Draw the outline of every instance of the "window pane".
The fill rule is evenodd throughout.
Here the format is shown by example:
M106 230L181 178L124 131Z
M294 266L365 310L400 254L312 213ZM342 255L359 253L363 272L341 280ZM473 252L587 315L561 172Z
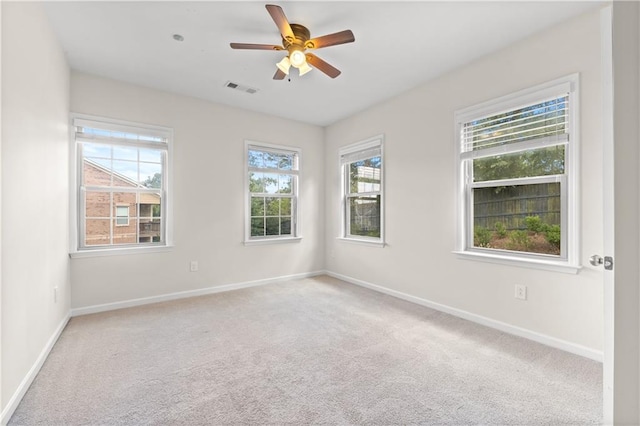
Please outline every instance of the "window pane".
M264 209L265 199L262 197L252 197L251 200L251 215L252 217L259 216L264 216Z
M291 233L291 217L283 217L280 219L281 233L283 235L290 235Z
M264 167L267 168L277 169L281 158L281 155L268 152L264 152L263 154L264 162Z
M139 217L142 218L151 218L152 216L152 208L153 206L149 204L143 204L141 203L139 207Z
M134 147L113 146L113 158L119 160L125 160L138 161L138 149Z
M110 218L111 204L111 194L107 192L86 192L85 197L85 217L90 218Z
M112 173L109 172L111 165L111 160L91 160L85 159L83 162L83 185L100 186L111 186Z
M137 216L137 193L121 192L113 192L113 203L115 207L112 215L117 216L118 209L127 209L130 213L131 217Z
M139 148L140 161L149 162L162 163L162 151L160 150L149 149L143 148Z
M142 218L142 216L139 220L139 242L159 242L161 239L161 218L156 218L151 219L149 218Z
M149 218L152 217L159 218L161 215L161 195L158 193L151 193L143 192L139 194L139 199L140 217L145 217Z
M565 145L559 145L550 147L491 157L478 159L473 160L473 178L474 182L479 182L495 180L564 174L565 168Z
M265 224L266 230L266 235L272 236L275 235L280 235L280 218L278 217L267 217L266 220Z
M250 172L249 175L250 182L249 183L251 193L264 193L264 178L263 173Z
M375 237L380 237L380 196L372 196L368 197L349 197L350 218L349 223L349 234L353 235Z
M510 250L515 251L554 255L560 255L561 217L561 188L560 183L539 184L508 186L473 189L474 229L474 247Z
M113 219L113 245L126 244L132 244L137 243L137 220L130 220L127 226L122 226L117 224L118 219Z
M284 216L290 216L291 214L291 201L293 201L289 198L281 198L281 202L280 207L281 209L280 214Z
M154 163L139 163L140 179L140 184L148 188L161 188L162 184L162 165Z
M278 191L278 176L277 174L273 174L265 173L263 178L264 184L264 192L270 194L276 194Z
M85 222L85 234L84 238L86 246L99 245L106 245L110 244L110 219L87 219Z
M251 235L252 237L259 236L263 236L265 235L264 226L264 218L260 217L262 218L251 218Z
M119 161L114 160L112 164L114 176L114 186L135 186L135 183L138 179L138 163L133 161Z
M265 215L268 216L279 216L280 214L280 198L270 197L269 197L265 199Z
M349 164L349 187L351 193L355 193L376 192L380 191L380 179L381 157L376 157L360 161Z
M100 158L107 159L111 158L111 146L100 144L87 143L82 143L82 148L83 158Z
M279 178L279 188L278 192L281 193L286 194L290 194L292 191L292 176L290 175L279 175L278 180Z
M263 168L264 166L263 154L261 151L249 150L248 155L248 163L250 167L254 167Z
M284 170L291 170L293 167L293 155L281 155L280 161L279 164L279 169Z

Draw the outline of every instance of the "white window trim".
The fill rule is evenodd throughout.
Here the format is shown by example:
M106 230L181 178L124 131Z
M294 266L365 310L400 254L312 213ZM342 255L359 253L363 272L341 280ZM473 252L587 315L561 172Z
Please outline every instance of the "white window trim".
M173 129L165 127L98 116L71 112L70 117L69 134L70 148L69 152L70 176L70 189L72 194L69 198L70 246L69 257L74 258L79 258L152 253L170 251L174 247L173 220ZM77 120L86 120L92 122L102 122L114 128L120 126L124 129L132 127L146 130L152 135L168 136L166 168L163 175L163 186L165 190L163 195L165 212L165 240L164 244L120 246L97 247L79 248L79 218L80 198L78 182L79 171L82 166L78 161L77 144L75 138L75 127L73 123Z
M385 237L385 198L384 194L385 180L384 134L380 134L372 137L340 148L338 154L338 165L340 173L340 195L341 199L340 204L340 235L336 238L340 241L355 243L382 248L386 246ZM347 183L346 180L345 166L341 160L342 156L372 148L379 148L382 161L380 173L381 178L380 193L380 238L361 236L356 236L347 234L347 221L346 188Z
M459 258L515 266L569 273L577 273L582 267L580 263L581 242L580 235L580 192L579 181L580 171L579 152L580 138L579 111L580 107L579 86L579 74L575 73L564 77L466 108L456 111L454 115L454 127L456 147L455 155L457 192L456 243L454 252ZM561 228L566 247L566 258L560 258L553 256L477 248L469 247L469 241L473 241L473 231L470 222L470 208L468 200L468 190L465 184L465 162L462 158L461 127L464 123L480 117L536 103L541 99L557 95L559 91L567 91L569 95L569 131L571 143L566 144L566 157L565 174L562 178L563 206L567 211L562 216ZM466 154L466 158L472 158L472 155Z
M288 243L294 243L302 241L302 233L300 183L302 180L302 149L297 147L267 143L250 140L245 140L244 147L244 186L243 190L244 198L244 239L243 244L247 246L252 245L258 245ZM250 201L251 195L249 189L249 175L248 154L250 146L258 149L295 152L297 156L297 169L295 174L298 180L294 186L295 193L293 197L295 201L292 205L292 217L294 234L289 236L277 236L251 237L251 205Z
M116 205L115 225L118 226L129 226L130 222L130 206L128 205ZM120 216L116 213L118 213L118 208L125 208L127 209L127 213L126 217L124 216ZM120 218L126 218L126 223L122 224L118 223L118 219L122 219Z

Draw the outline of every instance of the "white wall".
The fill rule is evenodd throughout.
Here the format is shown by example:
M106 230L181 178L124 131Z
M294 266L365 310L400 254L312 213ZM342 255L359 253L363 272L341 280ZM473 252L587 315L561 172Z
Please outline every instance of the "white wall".
M66 321L70 306L68 243L68 144L69 70L63 53L40 6L34 3L16 3L2 2L2 209L1 287L2 315L2 411L6 416L10 401L14 402L18 393L25 390L23 381L39 359L54 335ZM54 287L58 287L58 302L54 302Z
M324 269L324 213L320 207L324 198L323 128L219 105L196 99L114 81L72 71L71 86L71 111L174 128L173 154L175 247L171 252L161 253L72 259L72 307L77 308L263 279L320 271ZM244 139L302 148L300 187L302 242L294 243L243 246L244 218ZM189 260L199 261L199 272L189 272ZM240 92L237 96L251 96Z
M329 271L497 321L503 322L599 352L603 341L602 272L588 266L588 255L602 251L602 208L600 35L598 11L563 24L468 65L389 101L328 127L326 131L326 264ZM577 275L498 265L459 259L452 253L455 243L456 197L453 119L455 110L576 72L580 72L581 94L581 135L582 263L586 266ZM335 239L340 234L338 148L380 133L385 133L385 200L387 248L363 246ZM528 301L514 300L514 284L528 285Z

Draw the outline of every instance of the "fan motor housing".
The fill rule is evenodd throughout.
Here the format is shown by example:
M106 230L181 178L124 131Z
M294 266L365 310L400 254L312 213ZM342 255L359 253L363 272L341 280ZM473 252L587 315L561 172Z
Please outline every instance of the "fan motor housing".
M305 44L310 38L310 31L304 26L299 24L291 23L290 26L295 38L295 39L291 41L283 38L283 46L287 49L292 45L298 45L305 48Z

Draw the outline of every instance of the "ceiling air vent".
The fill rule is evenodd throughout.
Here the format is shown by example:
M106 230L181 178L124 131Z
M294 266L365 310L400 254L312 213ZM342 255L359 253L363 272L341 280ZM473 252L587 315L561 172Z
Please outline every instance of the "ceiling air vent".
M250 87L229 81L228 80L225 84L226 87L237 90L245 92L251 94L255 94L258 90L258 89Z

